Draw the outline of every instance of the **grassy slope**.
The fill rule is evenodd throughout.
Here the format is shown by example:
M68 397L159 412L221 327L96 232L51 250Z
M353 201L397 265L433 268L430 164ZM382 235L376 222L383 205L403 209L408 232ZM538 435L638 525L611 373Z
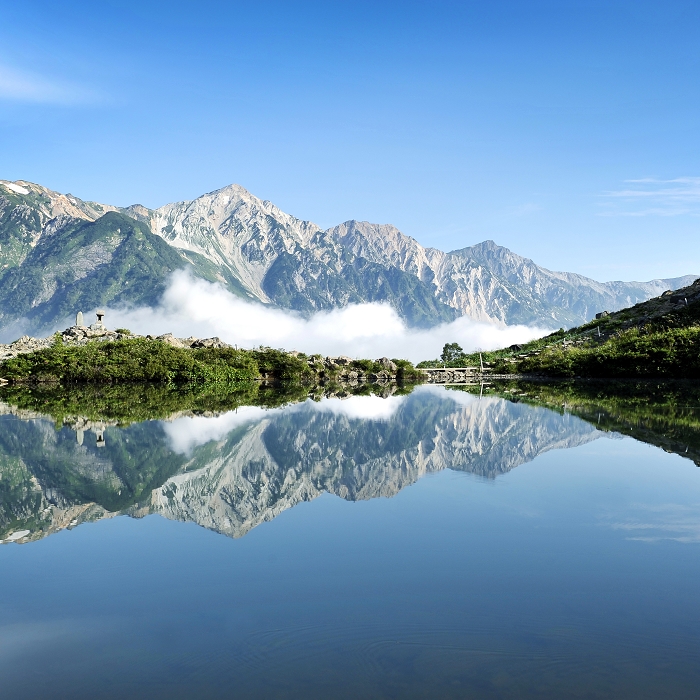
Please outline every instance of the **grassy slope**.
M498 374L532 374L556 377L643 377L700 378L700 282L687 287L655 298L567 331L562 330L524 345L482 353L484 361L492 372ZM479 366L479 354L474 352L457 358L447 366ZM420 366L443 366L440 361L420 363Z

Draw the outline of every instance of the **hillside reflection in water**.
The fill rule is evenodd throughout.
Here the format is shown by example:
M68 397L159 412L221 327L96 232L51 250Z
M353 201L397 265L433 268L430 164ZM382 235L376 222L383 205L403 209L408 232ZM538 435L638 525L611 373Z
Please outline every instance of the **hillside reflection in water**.
M123 426L74 419L56 427L52 419L4 404L0 422L0 537L8 546L0 548L4 592L0 604L0 684L19 697L213 697L692 697L700 674L700 608L692 583L700 572L700 476L692 461L625 437L624 417L590 402L562 409L559 394L508 388L499 397L423 386L404 396L331 398L271 408L246 406L218 415L180 415ZM687 453L695 423L687 420L675 439L665 425L655 433Z

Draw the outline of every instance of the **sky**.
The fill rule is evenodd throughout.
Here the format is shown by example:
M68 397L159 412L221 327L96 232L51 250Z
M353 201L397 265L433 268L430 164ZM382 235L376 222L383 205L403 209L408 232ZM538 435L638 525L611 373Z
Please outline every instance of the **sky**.
M66 1L62 2L3 2L0 14L0 179L25 179L87 199L125 206L137 202L152 207L197 196L234 182L289 213L326 227L351 219L393 224L425 245L452 251L490 238L550 269L573 271L601 280L640 280L700 273L700 2L576 2L503 1L477 2L235 2Z

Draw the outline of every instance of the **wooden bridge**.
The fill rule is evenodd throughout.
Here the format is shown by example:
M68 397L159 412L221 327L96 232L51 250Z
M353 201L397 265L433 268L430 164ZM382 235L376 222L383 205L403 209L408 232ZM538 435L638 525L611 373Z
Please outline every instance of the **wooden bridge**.
M422 368L421 371L427 375L427 383L444 385L455 384L472 384L481 382L483 378L484 374L479 367L465 367L461 368Z

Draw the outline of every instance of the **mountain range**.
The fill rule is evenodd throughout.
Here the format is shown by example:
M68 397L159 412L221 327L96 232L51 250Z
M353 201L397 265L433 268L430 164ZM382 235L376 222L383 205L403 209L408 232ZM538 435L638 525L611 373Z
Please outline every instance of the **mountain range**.
M81 421L75 430L65 425L59 429L49 417L0 404L0 541L20 532L22 541L33 541L64 528L121 513L141 517L154 513L173 520L193 522L228 536L239 537L296 505L328 492L349 501L392 497L427 474L450 468L491 480L551 449L568 449L607 435L591 423L546 409L492 397L479 399L464 394L424 388L407 396L384 399L387 413L378 419L360 417L365 402L379 401L378 397L359 397L328 403L309 401L281 409L194 419L177 417L171 422L147 421L118 428Z
M0 332L18 328L36 333L66 321L78 310L90 310L99 306L128 307L156 304L167 286L170 273L187 267L194 276L219 283L241 298L306 314L363 302L389 302L410 326L429 327L464 316L500 324L525 324L548 328L567 327L585 322L600 310L614 311L691 283L696 275L642 282L599 282L574 273L550 271L490 241L448 252L424 247L391 225L349 221L326 230L285 213L269 201L259 199L238 185L231 185L189 201L173 203L153 210L137 204L124 208L82 200L27 181L0 181Z

